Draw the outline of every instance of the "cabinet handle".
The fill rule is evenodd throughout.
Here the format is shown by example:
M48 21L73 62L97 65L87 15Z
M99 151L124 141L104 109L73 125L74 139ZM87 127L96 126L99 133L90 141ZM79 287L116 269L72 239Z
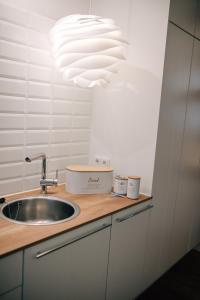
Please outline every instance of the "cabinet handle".
M62 248L70 244L75 242L76 241L81 239L90 235L98 232L102 230L111 226L111 224L106 224L106 223L102 225L93 230L89 231L86 233L74 238L67 242L60 245L56 246L52 248L41 252L40 250L36 255L35 258L38 259L46 255Z
M117 218L116 221L119 223L131 218L143 212L152 208L153 208L153 204L150 204L140 210L137 211L130 214L126 216L121 218Z

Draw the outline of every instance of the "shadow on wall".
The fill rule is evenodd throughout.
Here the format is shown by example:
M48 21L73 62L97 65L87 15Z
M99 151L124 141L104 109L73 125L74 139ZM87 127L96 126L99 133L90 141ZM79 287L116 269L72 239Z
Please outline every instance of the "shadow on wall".
M95 88L95 108L93 118L95 136L93 137L98 145L102 149L109 155L110 149L113 154L133 155L133 151L135 152L139 151L141 154L142 148L146 149L155 144L155 132L157 132L158 119L160 100L161 82L159 78L146 70L138 68L129 64L124 63L120 67L119 73L113 75L111 82L105 89L101 88ZM131 147L127 147L131 138L135 141Z

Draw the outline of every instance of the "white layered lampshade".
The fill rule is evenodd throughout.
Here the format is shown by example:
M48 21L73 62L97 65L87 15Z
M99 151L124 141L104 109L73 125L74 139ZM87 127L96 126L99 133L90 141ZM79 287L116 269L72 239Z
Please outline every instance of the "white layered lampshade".
M112 74L117 72L120 61L125 59L124 54L124 50L126 42L122 39L122 35L119 27L115 25L113 20L107 19L92 15L70 15L57 21L50 33L50 36L53 48L53 55L54 55L57 67L62 71L64 80L73 82L78 86L83 87L106 86Z

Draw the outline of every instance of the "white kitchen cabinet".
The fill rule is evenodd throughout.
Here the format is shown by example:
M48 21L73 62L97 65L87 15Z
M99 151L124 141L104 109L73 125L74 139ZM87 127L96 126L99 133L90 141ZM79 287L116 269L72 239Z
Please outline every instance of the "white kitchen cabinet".
M15 289L4 294L0 296L0 300L19 300L23 299L20 297L22 297L21 292L21 287L19 287Z
M9 295L3 295L13 289L22 285L22 267L23 255L22 251L17 251L19 252L16 252L0 258L0 299L3 299Z
M181 165L180 176L174 220L174 229L172 235L171 255L174 263L189 250L196 246L200 241L200 97L199 89L200 83L200 42L195 38L194 44L192 65L189 91L188 96L187 110L185 123L185 127Z
M192 59L193 37L188 34L173 24L169 23L167 40L162 92L160 110L156 152L154 174L152 192L154 199L155 207L151 214L147 246L147 251L145 257L145 275L148 285L150 285L172 266L171 250L172 244L171 237L174 230L174 213L176 205L176 200L181 167L181 159L184 130L185 118L187 106L187 99L189 84L191 63Z
M46 299L51 300L78 300L82 299L93 300L101 300L105 299L107 270L109 250L110 235L111 217L107 217L100 220L90 223L79 228L28 248L24 252L24 283L23 300L42 300Z
M171 0L170 5L170 9L169 20L171 21L191 34L194 34L195 30L195 26L197 13L197 0Z
M192 219L190 235L189 248L190 249L196 246L200 243L200 94L199 90L200 82L200 41L195 38L194 46L191 76L189 94L187 114L186 119L185 139L184 154L184 164L187 171L193 183L190 190L190 199L192 199Z
M196 36L199 40L200 38L200 0L198 0L197 11L196 25L195 32L195 38Z
M112 223L110 247L107 290L107 300L133 300L144 288L143 274L144 266L144 256L146 245L146 241L148 226L149 214L153 204L149 201L137 205L137 206L126 209L112 216Z

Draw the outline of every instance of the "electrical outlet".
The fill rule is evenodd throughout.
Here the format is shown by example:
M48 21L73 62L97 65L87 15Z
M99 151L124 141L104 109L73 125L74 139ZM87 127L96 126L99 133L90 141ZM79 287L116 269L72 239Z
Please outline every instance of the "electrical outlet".
M109 167L110 165L110 158L106 157L96 156L95 159L95 164L101 166L105 166Z

